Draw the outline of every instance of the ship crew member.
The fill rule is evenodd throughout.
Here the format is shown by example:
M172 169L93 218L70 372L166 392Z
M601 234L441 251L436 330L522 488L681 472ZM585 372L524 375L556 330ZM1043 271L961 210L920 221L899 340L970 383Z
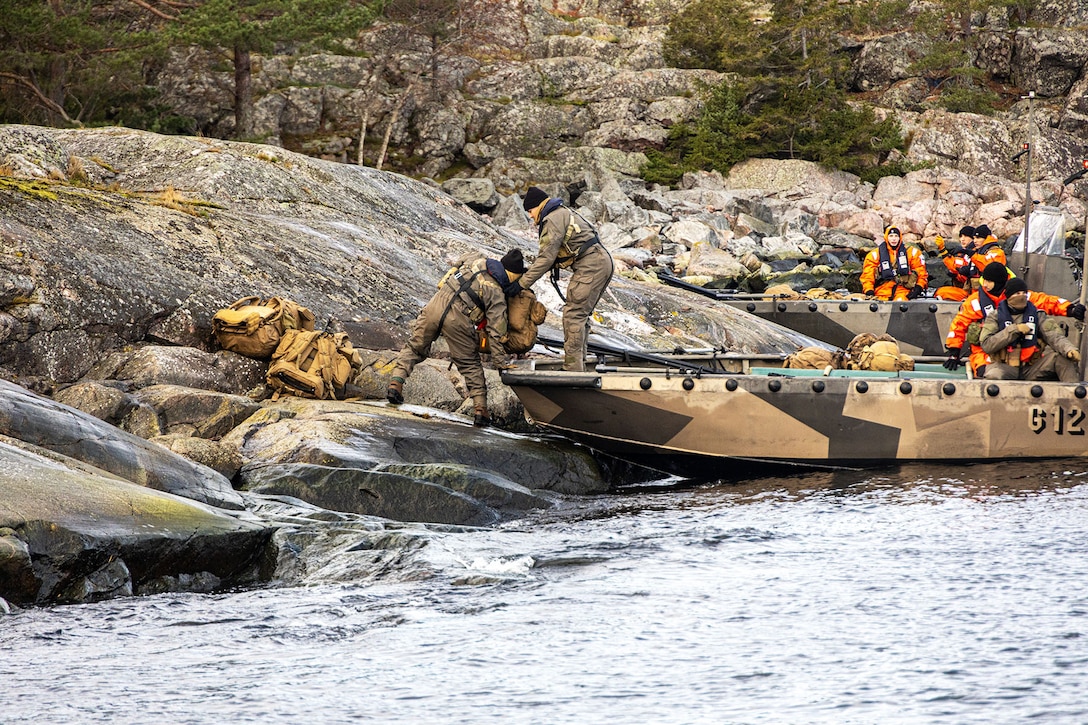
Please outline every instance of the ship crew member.
M884 232L884 241L866 255L860 279L862 289L866 297L884 300L908 300L917 298L923 295L928 282L928 274L922 253L916 248L903 244L900 229L890 225Z
M984 377L986 366L991 362L991 358L978 343L978 333L984 321L1005 299L1005 290L1008 280L1015 277L1006 266L998 262L992 262L984 268L980 280L980 288L965 299L951 324L946 339L946 352L948 356L943 364L946 369L954 371L959 367L963 348L969 344L968 366L975 377ZM1034 306L1049 315L1068 316L1080 320L1084 320L1085 306L1053 295L1032 291L1027 295Z
M564 371L585 371L589 323L593 310L611 280L614 268L611 256L600 241L596 231L579 215L563 205L559 198L551 198L540 188L531 185L524 196L523 207L537 226L539 239L539 251L534 261L517 283L518 288L527 289L549 272L558 291L557 278L560 269L570 269L572 274L566 293L562 316L564 339Z
M952 284L939 287L934 294L936 299L961 301L967 298L978 284L977 279L981 274L981 269L973 266L971 254L974 250L974 238L975 228L971 226L963 226L959 232L960 250L955 252L947 250L944 236L938 235L934 238L939 257L951 276Z
M975 227L974 236L974 242L971 252L969 271L971 275L972 290L978 288L982 270L991 263L998 262L1003 265L1008 265L1006 254L1001 244L986 224Z
M988 379L1017 380L1058 380L1064 382L1078 382L1080 377L1077 364L1080 359L1080 354L1067 337L1058 322L1041 310L1030 300L1027 284L1020 278L1009 279L1005 287L1005 299L997 305L995 313L987 316L980 331L980 345L992 360L986 367L984 377Z
M387 391L387 399L394 404L404 403L403 386L416 365L429 356L432 343L441 333L447 341L451 359L465 380L467 390L474 403L474 426L490 425L486 382L481 357L481 331L485 331L493 365L500 369L508 366L509 358L502 344L507 334L507 309L505 289L512 289L520 276L526 271L521 251L514 248L499 260L488 259L474 252L466 255L456 262L439 283L437 292L424 307L412 324L410 339L398 355Z

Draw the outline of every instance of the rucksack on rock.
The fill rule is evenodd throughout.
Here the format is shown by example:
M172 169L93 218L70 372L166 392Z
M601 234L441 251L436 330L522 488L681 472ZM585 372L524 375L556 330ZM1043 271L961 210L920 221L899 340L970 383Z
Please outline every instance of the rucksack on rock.
M507 338L504 347L508 354L519 354L527 352L536 344L538 332L538 325L544 322L547 312L545 306L538 301L534 293L530 290L524 290L507 300L508 329Z
M254 295L237 300L229 306L218 311L212 319L212 329L221 347L248 357L265 360L270 358L285 332L292 329L314 330L314 315L310 310L290 300L274 297L263 300Z
M352 382L362 367L362 360L345 333L332 333L321 331L292 329L285 332L273 354L266 379L277 397L282 394L315 399L342 399L346 384Z

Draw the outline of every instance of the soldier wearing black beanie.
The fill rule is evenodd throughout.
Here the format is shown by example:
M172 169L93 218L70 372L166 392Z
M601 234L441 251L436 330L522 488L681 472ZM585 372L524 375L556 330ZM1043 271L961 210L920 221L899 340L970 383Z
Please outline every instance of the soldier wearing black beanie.
M992 262L985 267L982 273L982 279L993 283L993 287L986 292L993 296L999 296L1004 293L1005 286L1009 278L1009 272L1006 266L999 262Z
M528 212L534 209L549 198L546 192L535 186L530 186L526 191L523 202L523 209Z
M612 278L614 266L611 256L600 240L598 233L586 219L563 204L560 198L551 198L539 187L529 186L523 198L523 208L537 228L539 246L537 255L522 277L516 281L508 295L514 297L522 289L530 289L534 283L549 274L557 292L564 301L562 320L564 336L564 371L585 371L589 325L593 311ZM572 274L564 299L558 285L560 269L569 269Z

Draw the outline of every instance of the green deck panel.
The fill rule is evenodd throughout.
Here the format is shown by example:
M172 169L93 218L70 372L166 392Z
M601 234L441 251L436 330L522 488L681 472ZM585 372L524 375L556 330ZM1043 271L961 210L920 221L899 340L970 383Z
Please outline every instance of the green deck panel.
M845 370L839 369L832 370L828 377L869 378L937 379L959 380L966 379L966 369L962 368L955 372L948 371L938 364L917 364L914 371L898 371ZM815 369L781 368L771 367L751 367L752 375L803 377L824 377L823 370Z

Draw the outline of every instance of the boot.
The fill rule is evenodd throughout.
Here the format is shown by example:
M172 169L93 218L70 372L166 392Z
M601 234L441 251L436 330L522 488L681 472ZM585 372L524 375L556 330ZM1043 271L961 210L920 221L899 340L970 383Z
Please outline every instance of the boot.
M473 425L477 427L487 427L491 425L491 419L488 410L485 408L476 407L475 410Z
M404 403L403 390L403 381L395 380L391 380L387 389L387 399L391 404L398 405Z

